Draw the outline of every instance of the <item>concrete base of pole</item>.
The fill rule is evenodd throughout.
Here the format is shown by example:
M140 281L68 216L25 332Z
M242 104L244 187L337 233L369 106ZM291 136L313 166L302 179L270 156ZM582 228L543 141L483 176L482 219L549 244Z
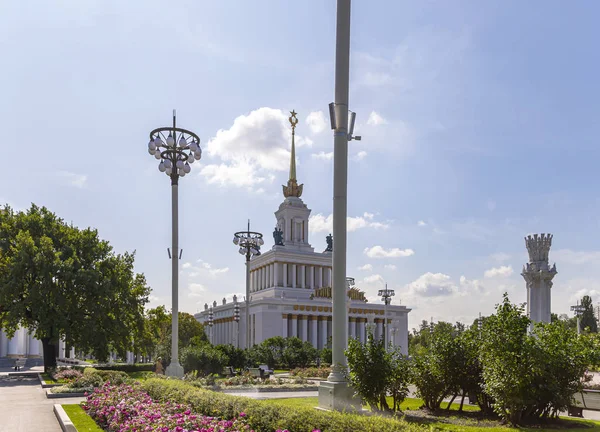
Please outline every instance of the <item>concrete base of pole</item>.
M354 390L349 386L347 382L334 382L326 381L319 384L319 408L327 410L344 411L349 412L362 410L362 400L354 394Z
M178 363L175 363L171 362L167 367L164 373L168 376L176 377L180 378L184 376L184 370L182 366Z

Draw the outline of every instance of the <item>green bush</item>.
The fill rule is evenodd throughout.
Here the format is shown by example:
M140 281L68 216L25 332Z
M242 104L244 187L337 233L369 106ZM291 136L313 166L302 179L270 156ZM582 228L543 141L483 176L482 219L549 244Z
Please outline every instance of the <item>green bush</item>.
M245 349L237 348L231 344L226 345L217 345L215 348L223 353L227 357L226 366L230 366L236 369L242 369L246 364L247 358Z
M189 346L183 349L181 353L181 363L186 373L195 371L200 375L204 376L212 374L219 374L227 364L228 360L227 356L221 351L211 345L205 344L201 346Z
M345 432L350 431L373 432L393 432L402 431L413 432L422 431L420 426L409 424L403 420L373 416L365 416L358 414L322 411L311 408L288 407L276 404L271 404L243 397L237 397L201 389L181 381L168 379L152 379L144 381L141 386L155 400L189 404L195 412L204 415L226 418L233 418L241 412L245 413L250 427L257 432L272 432L278 429L286 429L292 432L310 432L316 429L328 432Z
M114 365L100 366L96 366L95 369L100 370L109 370L127 372L137 372L150 371L150 372L154 371L155 364L125 364L123 365Z
M115 385L119 385L128 382L130 379L127 373L121 371L99 370L95 368L85 368L83 375L75 380L68 386L72 388L83 388L98 387L102 385L103 383L108 381Z

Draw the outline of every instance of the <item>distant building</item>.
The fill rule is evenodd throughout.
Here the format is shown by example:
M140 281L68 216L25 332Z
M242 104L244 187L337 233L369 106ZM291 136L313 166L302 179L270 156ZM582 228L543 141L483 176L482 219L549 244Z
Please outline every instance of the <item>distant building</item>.
M273 248L250 260L250 346L261 343L265 339L276 336L290 337L295 336L309 342L318 349L326 347L331 336L332 314L331 292L332 288L332 248L334 239L327 235L327 250L316 253L309 242L309 216L311 211L301 199L303 185L297 183L296 170L294 132L295 123L292 123L292 141L289 180L283 191L284 199L275 213L276 223ZM209 316L212 311L213 323L210 336L214 344L237 344L241 347L245 347L245 302L241 298L227 304L224 298L219 306L216 301L210 306L206 303L202 312L195 314L196 320L208 326ZM375 337L383 338L384 304L368 303L363 292L348 283L348 337L365 341L367 326L372 325ZM400 305L388 305L387 310L388 330L388 341L397 346L407 355L408 349L408 314L411 309ZM236 303L240 310L239 325L233 320Z

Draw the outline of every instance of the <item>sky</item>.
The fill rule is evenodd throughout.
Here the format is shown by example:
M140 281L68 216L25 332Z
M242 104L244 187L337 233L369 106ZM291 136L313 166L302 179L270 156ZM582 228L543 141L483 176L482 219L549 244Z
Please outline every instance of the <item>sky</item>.
M136 271L144 273L152 290L150 306L170 305L170 183L146 148L150 130L170 124L172 109L177 109L177 124L200 135L203 157L180 182L180 245L183 249L180 282L180 309L194 314L207 303L244 292L244 260L232 243L233 232L245 229L248 218L253 230L265 233L265 250L273 245L274 214L283 198L280 186L287 181L290 141L288 111L297 110L297 178L304 186L303 200L312 211L309 240L318 252L326 248L325 236L331 231L333 139L326 106L334 99L335 2L331 0L180 1L34 0L0 3L0 51L4 55L0 72L0 122L3 134L0 201L22 210L32 203L43 205L79 227L92 226L120 252L136 250ZM354 1L352 7L350 91L350 109L357 113L356 133L363 139L349 143L348 214L348 273L373 303L385 283L397 292L393 302L410 307L409 328L417 327L422 319L470 322L480 313L489 314L507 291L513 302L526 302L526 285L520 273L527 256L523 237L530 233L554 233L550 259L558 269L552 290L552 311L564 314L585 293L600 302L600 195L598 191L600 68L597 52L599 3L587 0L567 4L560 1Z

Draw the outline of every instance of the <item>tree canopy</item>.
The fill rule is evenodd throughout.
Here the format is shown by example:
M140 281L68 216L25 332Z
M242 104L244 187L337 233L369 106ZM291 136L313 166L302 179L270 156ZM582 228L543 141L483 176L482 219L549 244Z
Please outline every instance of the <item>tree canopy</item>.
M43 344L45 367L56 366L56 347L59 340L64 339L69 346L76 346L79 350L93 354L97 359L106 359L113 349L123 356L132 346L133 339L143 331L143 310L150 291L144 276L134 272L134 253L116 254L108 242L100 239L96 230L90 228L82 229L69 225L46 208L33 205L28 211L16 212L7 206L0 210L0 325L10 338L20 326L30 329Z

